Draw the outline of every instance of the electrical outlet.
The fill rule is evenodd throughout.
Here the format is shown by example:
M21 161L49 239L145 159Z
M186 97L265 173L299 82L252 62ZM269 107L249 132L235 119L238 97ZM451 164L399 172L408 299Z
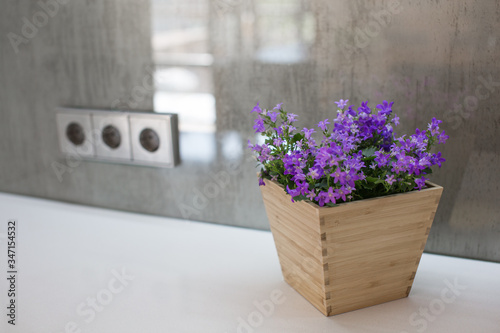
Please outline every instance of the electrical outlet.
M96 157L100 159L111 159L131 160L130 133L129 127L128 114L119 112L92 112L93 131L95 134L95 143Z
M74 155L82 157L93 157L95 154L92 131L92 124L91 115L87 112L77 110L63 109L59 109L59 113L56 115L59 144L61 152L68 155Z
M148 114L132 113L129 118L132 150L132 158L135 163L141 164L163 166L172 167L179 163L178 133L177 124L177 115L173 114Z
M178 133L178 119L176 114L164 114L140 112L128 112L63 108L59 108L56 115L60 149L64 154L77 156L90 160L100 160L118 163L154 166L161 167L173 167L180 163Z

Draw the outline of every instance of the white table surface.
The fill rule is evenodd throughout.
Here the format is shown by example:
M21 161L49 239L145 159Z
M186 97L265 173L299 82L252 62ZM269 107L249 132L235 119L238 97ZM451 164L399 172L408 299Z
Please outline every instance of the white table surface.
M6 324L7 285L6 278L0 279L0 332L44 333L81 332L117 333L162 332L246 333L271 332L500 332L500 264L426 254L422 258L409 298L326 318L283 281L271 233L259 231L93 208L0 193L0 270L6 276L6 228L8 219L18 219L18 290L16 326ZM115 278L123 269L127 276L123 282ZM460 285L454 292L448 287L448 283Z

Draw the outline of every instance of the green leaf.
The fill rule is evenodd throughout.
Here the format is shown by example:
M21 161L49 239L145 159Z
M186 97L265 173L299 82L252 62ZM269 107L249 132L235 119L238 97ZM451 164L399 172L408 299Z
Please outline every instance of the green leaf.
M318 188L326 188L328 185L327 180L325 177L320 183L316 183L315 187Z
M307 197L303 195L299 195L294 197L293 196L294 201L302 201L307 199Z
M327 203L325 203L325 206L332 207L340 206L337 204L335 204L331 202Z
M304 137L303 134L299 133L296 133L293 137L291 141L293 143L300 141Z
M360 185L365 188L370 190L376 187L376 184L373 182L361 182Z
M429 167L428 167L422 171L427 174L432 174L432 169Z
M375 151L377 151L376 147L368 147L370 148L363 149L362 152L363 156L368 157L370 157L374 155Z

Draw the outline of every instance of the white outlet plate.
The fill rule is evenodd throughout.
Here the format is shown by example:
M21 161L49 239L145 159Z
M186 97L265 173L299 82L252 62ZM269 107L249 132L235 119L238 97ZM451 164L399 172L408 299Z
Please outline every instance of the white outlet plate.
M132 157L130 143L130 134L128 116L126 113L114 112L93 112L92 115L93 131L95 134L95 143L96 157L100 159L108 159L112 160L116 159L125 160L131 160ZM117 129L120 135L120 143L116 148L112 148L103 141L103 130L110 125Z
M137 114L130 114L129 120L130 124L131 143L132 149L132 156L134 163L150 165L161 165L169 167L173 167L177 162L177 148L175 138L178 133L173 133L176 126L173 126L176 119L171 115L162 115L156 114L152 115L135 113ZM141 133L146 129L150 129L155 132L159 139L159 146L157 150L152 152L145 149L141 143L140 139Z
M124 164L153 166L154 167L174 167L180 163L179 147L178 118L176 114L171 114L147 112L132 112L86 109L58 108L56 116L60 150L66 155L75 155L86 160L107 161ZM114 134L103 136L103 131L109 125L114 126ZM141 144L141 133L148 135L142 135L143 142ZM143 131L147 128L151 131Z
M59 144L61 152L67 155L73 155L81 157L94 157L95 153L93 142L92 127L91 115L87 112L72 110L60 109L58 114L56 115L57 125L57 129L59 140ZM68 128L72 123L82 127L84 136L82 144L75 144L69 140L67 133Z

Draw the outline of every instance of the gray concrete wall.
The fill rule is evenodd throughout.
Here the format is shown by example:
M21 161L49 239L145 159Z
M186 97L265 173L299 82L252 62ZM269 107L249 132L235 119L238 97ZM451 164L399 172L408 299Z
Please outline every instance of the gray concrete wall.
M110 108L116 100L126 98L147 74L147 66L151 64L149 7L145 1L75 1L61 7L59 13L27 43L19 46L19 53L15 53L6 35L9 31L20 33L23 17L30 18L39 9L33 1L23 1L4 3L0 15L0 191L24 194L117 209L263 229L269 228L255 177L254 164L244 152L246 138L252 138L252 117L247 113L259 99L265 107L284 101L288 110L299 114L305 127L331 116L335 99L348 98L355 103L368 99L374 103L386 99L395 101L395 109L402 121L398 133L424 127L434 115L442 120L450 141L441 149L447 160L442 170L437 170L431 179L444 186L445 190L426 249L430 252L500 261L499 164L499 156L500 54L500 4L496 1L480 1L468 0L441 2L402 1L395 11L390 12L389 1L314 1L305 9L313 14L316 28L314 40L301 61L274 63L258 60L246 31L241 19L256 10L252 2L232 2L232 6L213 11L210 35L215 61L213 69L217 112L217 132L213 135L182 133L181 156L208 155L206 159L186 158L181 166L171 170L87 162L76 163L60 183L52 169L53 162L68 163L58 154L54 107L60 105ZM152 101L150 95L137 103L136 109L151 109ZM214 148L207 153L206 146Z
M147 74L146 70L152 63L150 40L150 14L148 2L140 1L107 0L103 1L66 1L57 8L51 7L52 15L47 15L36 1L3 2L0 14L0 146L0 191L10 192L99 206L133 209L137 198L129 188L137 187L138 178L132 177L135 169L119 165L88 163L77 160L66 160L59 155L55 115L55 106L68 106L98 108L111 108L117 99L130 95L132 90ZM137 109L152 109L152 95L138 101ZM55 165L59 167L64 166L67 171L60 182L54 169ZM41 27L32 30L28 27L38 22Z

